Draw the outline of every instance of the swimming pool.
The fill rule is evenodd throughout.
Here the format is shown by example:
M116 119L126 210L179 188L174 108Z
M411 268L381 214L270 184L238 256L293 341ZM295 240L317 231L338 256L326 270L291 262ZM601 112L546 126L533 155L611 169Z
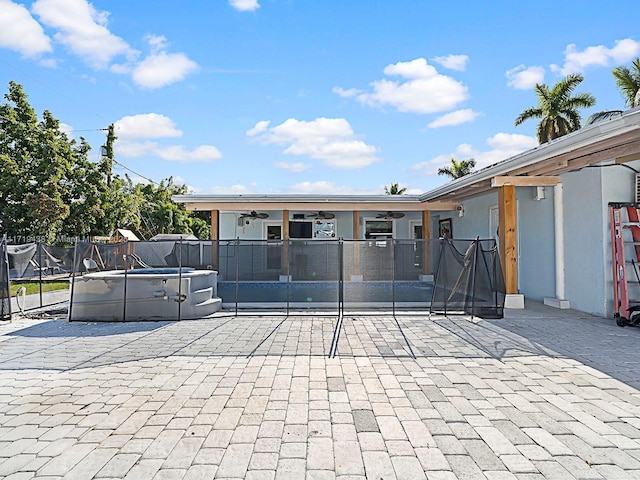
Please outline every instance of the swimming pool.
M235 305L237 299L238 305L249 308L262 307L280 307L288 303L295 307L319 308L336 306L340 298L340 281L320 281L246 281L232 282L218 282L218 295L222 298L223 306L228 307ZM432 283L419 281L344 281L343 286L343 300L345 305L363 308L390 307L395 302L396 306L413 307L428 307L431 301L433 287Z

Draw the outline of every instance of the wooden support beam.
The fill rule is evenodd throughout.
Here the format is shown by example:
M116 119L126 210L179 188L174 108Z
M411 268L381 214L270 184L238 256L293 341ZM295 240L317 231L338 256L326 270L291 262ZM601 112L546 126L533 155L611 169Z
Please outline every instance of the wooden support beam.
M498 204L499 212L499 228L500 258L505 280L506 294L518 294L517 263L517 234L516 230L517 222L516 197L516 187L511 185L506 185L499 188L498 193L499 200Z
M218 271L219 269L219 210L211 210L211 219L210 223L211 227L210 237L212 241L212 269Z
M431 224L430 211L422 211L422 235L423 239L422 246L422 256L423 262L422 269L422 273L426 275L431 275L431 247Z
M555 186L559 181L559 176L504 176L496 176L491 179L491 183L492 187L501 187L506 185L519 186Z
M282 234L283 240L289 240L290 236L289 225L289 210L286 210L286 209L282 211Z
M637 160L640 160L640 153L635 153L633 154L625 155L617 157L615 163L617 164L621 164Z
M356 240L360 238L360 212L358 211L353 211L352 213L353 217L352 228L352 239L356 239Z

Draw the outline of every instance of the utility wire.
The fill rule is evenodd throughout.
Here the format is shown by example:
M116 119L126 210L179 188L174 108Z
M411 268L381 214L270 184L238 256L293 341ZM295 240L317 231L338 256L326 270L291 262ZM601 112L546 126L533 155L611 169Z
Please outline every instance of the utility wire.
M141 178L148 181L153 184L157 185L161 184L139 173L124 165L120 162L114 159L113 158L113 163L117 164L118 165L122 168L136 175Z

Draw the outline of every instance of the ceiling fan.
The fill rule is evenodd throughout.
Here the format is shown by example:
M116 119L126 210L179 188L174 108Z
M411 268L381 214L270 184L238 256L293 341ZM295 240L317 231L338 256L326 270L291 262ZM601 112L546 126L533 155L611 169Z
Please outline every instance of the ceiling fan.
M257 213L256 211L252 211L249 213L244 213L240 215L240 218L259 219L265 219L269 217L269 214L265 213Z
M404 217L405 214L401 212L395 212L387 211L389 212L382 213L376 216L376 218L385 219L387 220L392 219L398 219Z
M307 215L307 217L311 218L322 219L326 220L327 219L331 219L335 218L335 214L327 212L322 211L318 211L318 212L311 214Z

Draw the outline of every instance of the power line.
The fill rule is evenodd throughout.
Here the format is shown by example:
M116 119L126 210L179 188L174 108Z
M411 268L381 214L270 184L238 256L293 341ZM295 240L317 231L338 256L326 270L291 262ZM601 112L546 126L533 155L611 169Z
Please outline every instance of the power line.
M135 171L124 165L120 162L114 159L113 158L113 162L126 170L151 183L156 185L160 185L161 184Z

